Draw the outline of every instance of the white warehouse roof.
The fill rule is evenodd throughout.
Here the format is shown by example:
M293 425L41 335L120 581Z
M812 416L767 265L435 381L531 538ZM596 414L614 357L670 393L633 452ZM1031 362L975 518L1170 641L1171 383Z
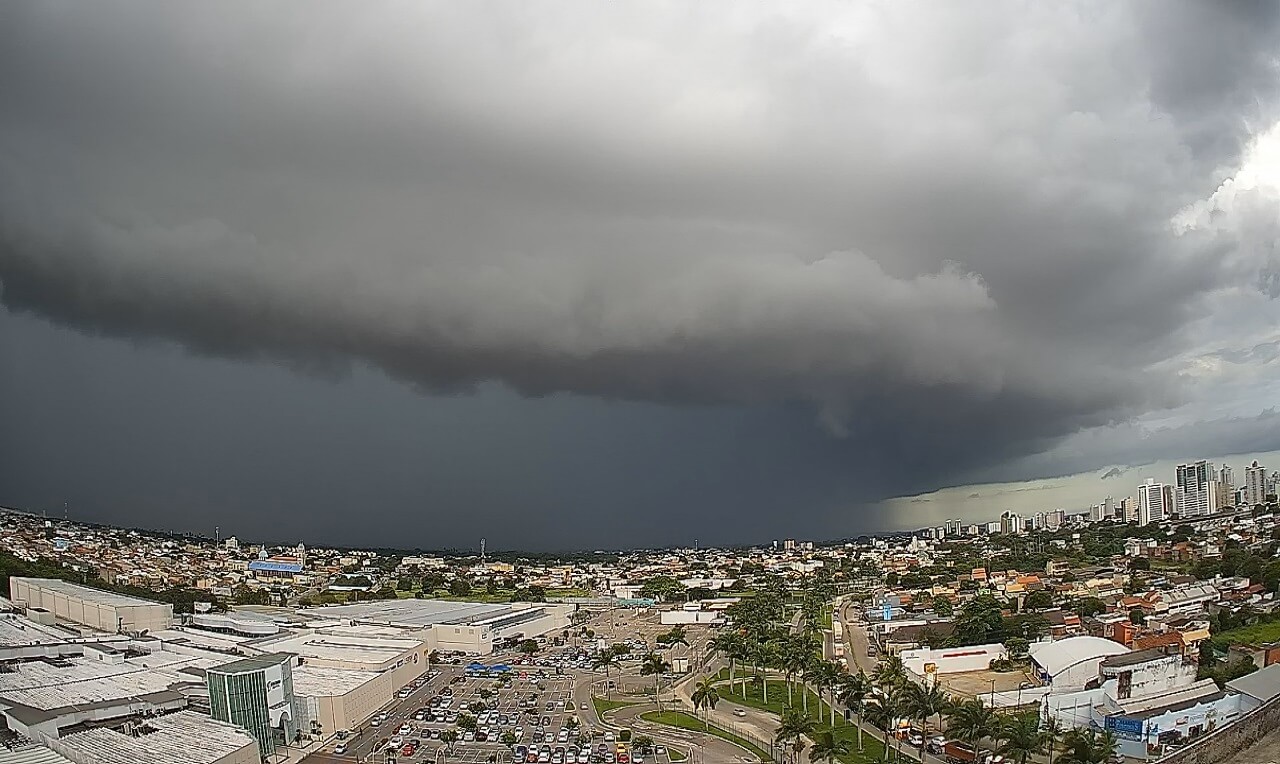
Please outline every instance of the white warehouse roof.
M1129 648L1114 641L1094 636L1080 635L1046 643L1042 642L1031 644L1029 652L1032 659L1051 676L1056 676L1066 669L1087 660L1130 652Z

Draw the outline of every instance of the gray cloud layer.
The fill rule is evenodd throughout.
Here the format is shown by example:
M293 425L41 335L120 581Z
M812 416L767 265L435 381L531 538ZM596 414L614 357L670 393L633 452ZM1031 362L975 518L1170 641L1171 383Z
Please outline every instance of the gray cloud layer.
M1230 231L1176 233L1169 218L1212 192L1275 105L1277 10L1271 3L888 4L784 6L524 3L308 4L307 10L231 3L205 8L119 2L76 6L12 2L0 10L0 278L5 306L103 335L171 338L202 354L279 360L322 374L365 361L425 391L458 391L496 380L528 396L564 392L658 403L808 405L852 454L883 450L887 461L909 457L916 479L931 483L1051 447L1063 436L1185 401L1180 377L1149 370L1188 350L1187 326L1209 315L1208 295L1240 284L1265 285L1266 256L1240 251Z

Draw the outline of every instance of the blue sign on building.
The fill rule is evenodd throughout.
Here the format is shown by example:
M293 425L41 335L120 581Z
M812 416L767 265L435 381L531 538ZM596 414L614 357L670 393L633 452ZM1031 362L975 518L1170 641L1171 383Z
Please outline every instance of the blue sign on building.
M1105 719L1104 729L1114 732L1118 738L1136 741L1142 740L1143 728L1143 720L1119 716L1110 716Z
M883 606L883 620L888 621L892 620L892 607L887 601Z

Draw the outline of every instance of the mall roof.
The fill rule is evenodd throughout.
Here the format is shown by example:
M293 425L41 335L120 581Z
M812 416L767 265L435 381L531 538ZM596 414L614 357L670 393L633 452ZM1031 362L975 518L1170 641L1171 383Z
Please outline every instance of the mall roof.
M12 664L14 671L0 673L0 698L38 710L51 710L70 706L101 703L161 692L178 683L199 681L198 677L189 671L216 665L219 661L208 658L160 652L115 663L110 663L77 657L55 661L34 660Z
M157 602L118 594L90 587L74 584L57 579L14 577L10 581L20 581L43 590L59 593L69 597L112 607L125 607L154 606L164 604Z
M507 605L425 599L402 599L313 608L299 611L303 615L320 619L340 619L391 624L410 627L425 627L439 624L450 625L472 625L482 621L517 611Z
M229 755L256 743L254 738L234 725L217 721L206 715L188 711L145 719L143 733L135 737L107 727L100 727L64 736L56 743L76 760L99 762L103 764L204 764L220 761Z
M1055 676L1070 667L1087 660L1129 652L1129 648L1110 640L1092 636L1080 635L1046 643L1042 642L1033 643L1030 647L1030 657L1051 676Z
M292 673L294 693L299 697L309 698L332 697L340 697L381 676L379 672L329 668L307 663L294 669Z
M281 652L275 652L253 657L245 658L207 668L210 672L222 674L235 674L259 671L286 663L292 663L295 657L293 653Z
M70 760L47 748L36 743L32 743L27 745L13 748L0 747L0 764L74 764Z

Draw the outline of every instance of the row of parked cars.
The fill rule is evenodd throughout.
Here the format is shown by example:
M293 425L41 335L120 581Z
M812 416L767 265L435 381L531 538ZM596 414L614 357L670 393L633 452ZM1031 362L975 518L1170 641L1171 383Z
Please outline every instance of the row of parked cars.
M643 754L639 751L631 752L624 744L618 743L613 748L609 742L601 742L593 752L589 745L581 747L573 746L557 746L543 745L539 747L518 745L513 748L513 761L531 764L644 764ZM656 756L664 754L665 750L661 745L654 748Z

